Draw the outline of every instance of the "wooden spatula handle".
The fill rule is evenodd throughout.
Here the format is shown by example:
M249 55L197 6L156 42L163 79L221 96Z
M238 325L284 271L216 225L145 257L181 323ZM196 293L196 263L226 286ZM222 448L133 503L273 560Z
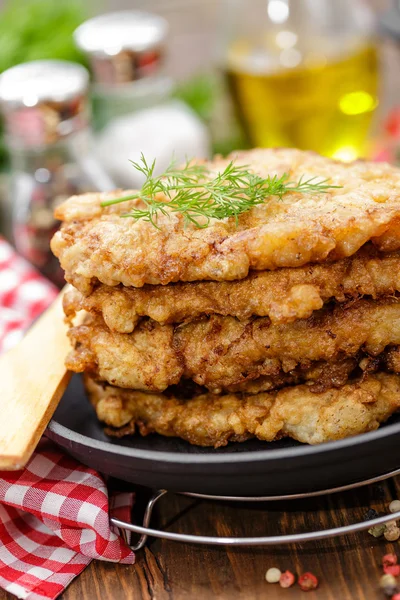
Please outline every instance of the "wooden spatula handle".
M68 383L70 376L63 363L69 350L69 342L66 335L67 327L63 321L62 298L65 288L54 302L31 328L21 342L14 348L0 357L0 470L17 470L24 466L32 454Z

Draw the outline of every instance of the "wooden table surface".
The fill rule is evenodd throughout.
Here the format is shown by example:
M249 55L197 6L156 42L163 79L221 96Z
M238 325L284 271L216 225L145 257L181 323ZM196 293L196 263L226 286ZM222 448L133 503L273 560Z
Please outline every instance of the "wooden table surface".
M144 550L138 552L134 566L117 565L95 561L73 582L62 596L62 600L262 600L286 600L306 598L310 600L383 600L384 596L379 589L382 556L388 552L400 553L400 542L388 543L383 538L375 539L365 531L355 535L299 545L256 548L231 548L191 545L153 539ZM314 530L342 525L361 520L370 507L386 514L391 500L400 496L400 479L394 480L327 497L281 503L235 504L205 501L169 494L160 500L151 524L171 531L224 536L270 535ZM311 570L320 580L320 588L306 595L296 586L283 590L279 585L267 584L264 579L266 570L273 566L299 573ZM12 600L12 596L0 590L0 600Z
M60 598L64 600L292 600L384 600L378 584L382 571L380 565L382 557L387 552L397 552L400 560L400 542L388 543L383 538L375 539L365 531L350 536L299 545L256 548L230 548L190 545L152 539L145 549L138 552L134 566L118 565L95 561L74 581ZM385 483L327 497L282 503L242 504L242 505L202 501L170 494L160 500L152 524L175 532L227 536L276 535L338 526L361 520L370 507L386 514L391 499L400 498L400 478ZM306 595L296 585L287 590L265 582L265 571L272 566L299 573L309 570L319 577L320 585L317 590ZM398 72L398 48L387 40L382 46L384 74L384 111L399 99L400 79ZM196 52L186 53L186 45L193 46L193 36L202 48L201 60L204 65L204 48L208 46L198 32L196 36L189 35L185 21L185 37L175 35L176 41L171 53L179 57L174 73L182 77L195 69ZM197 3L206 16L213 13L207 8L214 3L210 0L206 3ZM14 596L0 590L0 600L15 600ZM131 5L130 0L117 0L117 6ZM210 24L204 17L204 29L209 37ZM162 0L153 0L160 12L164 4ZM378 7L383 8L383 0L369 0ZM149 0L141 0L147 9ZM196 19L196 33L200 25ZM190 55L190 61L183 58Z

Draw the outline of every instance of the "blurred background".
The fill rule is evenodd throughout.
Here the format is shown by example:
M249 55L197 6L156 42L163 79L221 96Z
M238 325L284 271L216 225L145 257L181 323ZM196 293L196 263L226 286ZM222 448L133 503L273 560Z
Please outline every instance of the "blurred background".
M156 171L162 172L174 157L176 161L228 153L237 148L288 146L310 149L346 162L359 157L400 162L400 0L102 0L95 2L84 0L10 0L0 3L0 103L2 116L0 138L0 233L13 243L17 250L55 283L62 286L62 276L49 250L49 241L57 226L52 215L54 206L72 194L92 190L140 187L144 177L129 162L139 160L142 151L149 161L156 159Z

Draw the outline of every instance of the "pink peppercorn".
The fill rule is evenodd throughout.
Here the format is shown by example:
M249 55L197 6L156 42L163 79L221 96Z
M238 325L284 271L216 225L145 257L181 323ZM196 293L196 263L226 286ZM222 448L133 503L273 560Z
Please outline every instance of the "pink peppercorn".
M400 574L400 565L388 565L383 567L383 570L385 574L389 574L395 576L393 577L398 577Z
M384 555L382 560L382 564L384 567L389 566L396 565L398 560L396 555L392 553L391 553Z
M300 576L298 580L298 584L303 591L309 591L317 588L318 586L318 580L315 575L309 572L307 572Z
M279 583L282 588L287 588L291 587L294 583L295 581L295 577L293 573L287 570L288 571L286 571L282 573L280 578Z

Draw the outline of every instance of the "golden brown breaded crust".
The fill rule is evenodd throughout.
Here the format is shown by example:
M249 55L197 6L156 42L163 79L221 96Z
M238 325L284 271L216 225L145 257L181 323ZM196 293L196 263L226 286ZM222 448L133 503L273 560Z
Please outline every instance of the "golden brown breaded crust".
M362 370L377 370L379 366L386 365L386 353L380 353L376 366L371 364L364 354L360 352L359 356L350 358L342 358L332 361L315 361L308 365L304 366L300 365L289 372L284 372L282 368L275 374L267 375L262 375L254 379L247 379L237 384L227 386L227 391L223 387L219 388L213 388L213 392L226 391L237 393L256 394L282 388L288 385L297 385L303 383L308 382L312 391L319 392L332 387L340 387L345 384L351 374L355 371L363 360L363 368Z
M218 158L209 166L219 173L233 157L241 165L247 165L260 176L288 173L293 182L302 177L328 178L331 184L343 187L315 195L290 193L281 198L269 197L265 203L241 215L237 225L234 218L213 221L208 228L198 229L193 225L185 226L182 216L176 212L159 218L158 229L148 222L119 217L133 206L142 206L140 199L104 208L99 205L103 200L123 194L120 190L109 194L88 194L71 198L56 209L55 216L65 223L52 239L52 248L66 274L66 279L86 295L91 292L96 281L112 286L121 283L126 286L140 287L146 284L167 284L172 282L201 280L230 281L245 278L251 270L272 270L282 267L296 267L329 259L335 260L352 255L370 239L379 250L392 251L400 248L400 170L385 163L358 162L345 164L308 152L292 149L258 149L236 153L226 159Z
M126 387L131 387L136 389L161 390L180 381L183 374L183 365L180 358L173 347L173 329L169 325L163 326L151 321L143 321L130 336L111 332L104 325L102 320L91 318L89 315L84 324L73 328L68 332L75 349L67 356L66 365L68 369L78 372L87 371L113 384L118 385L122 382L126 382Z
M177 383L181 377L191 379L214 392L233 389L245 382L251 381L262 376L281 379L285 374L294 375L300 370L313 368L318 361L334 362L357 356L360 350L373 356L381 354L386 347L400 344L400 299L360 300L347 307L341 305L329 306L313 313L312 317L281 325L272 325L268 318L240 321L233 317L213 316L182 325L161 325L153 321L143 320L130 335L111 332L100 317L90 315L85 325L71 328L70 335L74 348L67 361L67 367L74 371L81 372L89 369L96 377L120 387L163 391L170 385Z
M142 436L154 432L167 436L179 437L199 446L224 446L230 441L243 441L252 437L270 442L283 437L290 437L303 443L316 444L348 437L376 429L400 407L400 376L378 373L358 383L350 383L339 389L330 389L318 394L312 393L306 385L286 388L277 392L247 396L233 395L216 396L210 393L201 395L189 400L183 400L161 394L153 394L100 385L86 376L86 387L91 401L95 407L98 418L121 434L134 433L136 427Z
M199 282L171 284L167 286L145 286L141 289L100 285L87 298L75 289L66 295L64 305L67 316L72 319L77 311L81 309L101 314L110 329L123 333L131 333L142 315L161 323L180 323L194 319L204 314L215 314L235 316L242 320L255 316L268 316L273 323L284 323L311 316L313 311L321 308L323 304L333 298L340 302L362 296L378 297L393 294L400 291L400 252L384 254L378 252L373 246L368 244L352 257L329 263L315 264L297 268L285 268L274 271L252 272L246 279L230 282Z
M272 325L267 317L242 322L232 317L211 316L176 328L174 336L174 345L184 362L184 377L193 378L195 382L213 391L224 389L264 375L272 375L277 368L287 373L300 366L306 367L317 361L336 361L342 358L355 356L361 350L370 355L379 356L387 346L400 344L400 300L384 299L378 301L360 300L347 307L340 305L328 306L316 312L309 318L282 325Z
M163 363L167 359L169 364L173 363L169 348L163 357L164 347L160 345L159 358L146 349L146 343L140 343L140 339L144 340L144 329L139 327L135 332L133 339L111 340L106 329L102 329L100 324L88 323L71 331L70 335L75 348L68 356L66 362L67 368L76 372L87 372L97 379L125 387L145 391L162 391L171 385L177 384L182 381L183 367L178 360L174 368L168 369L168 365ZM277 362L272 364L269 375L262 375L254 379L249 378L228 387L229 391L235 392L258 393L304 382L312 383L314 390L319 391L329 387L338 387L344 384L350 375L366 357L362 354L354 358L342 358L335 361L316 361L304 366L298 366L286 374ZM160 343L166 331L153 330L155 343ZM384 353L378 359L379 364L385 363ZM214 385L212 390L219 392L223 389ZM193 382L198 378L193 377Z
M385 361L385 368L390 371L396 373L400 373L400 349L396 347L397 348L391 348L386 352Z

